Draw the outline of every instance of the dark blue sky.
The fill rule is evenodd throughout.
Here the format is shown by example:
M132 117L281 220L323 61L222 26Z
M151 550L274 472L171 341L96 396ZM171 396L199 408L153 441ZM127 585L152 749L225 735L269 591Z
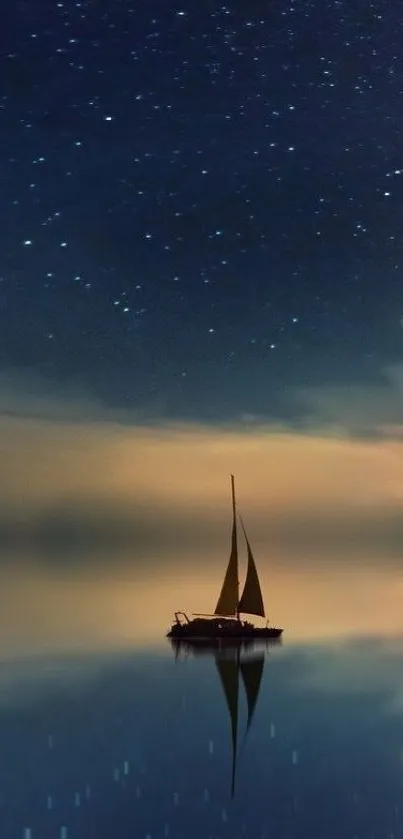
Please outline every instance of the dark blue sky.
M230 418L245 413L284 416L299 411L288 396L298 386L367 383L378 380L385 366L402 358L402 268L403 154L401 150L403 88L400 64L403 27L399 8L385 2L302 0L266 3L160 2L42 0L16 3L8 9L0 58L1 129L0 324L2 367L28 369L59 383L77 381L112 405L129 405L150 414L192 418Z

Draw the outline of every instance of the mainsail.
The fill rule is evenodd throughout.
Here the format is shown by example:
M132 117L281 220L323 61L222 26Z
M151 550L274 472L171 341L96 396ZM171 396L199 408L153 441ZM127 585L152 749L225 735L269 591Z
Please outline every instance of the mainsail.
M239 590L238 573L238 556L237 535L236 512L234 478L231 474L232 502L233 517L232 528L231 552L222 588L215 611L215 615L235 615L238 611Z
M240 519L247 546L248 560L247 574L243 591L238 607L238 611L247 614L253 614L265 617L263 599L257 571L254 559L242 520Z
M232 527L231 550L228 564L222 587L215 611L215 615L228 616L238 616L241 612L245 614L252 614L265 617L264 607L261 589L255 562L242 519L240 519L247 546L248 562L246 579L242 595L239 600L238 559L237 524L234 477L231 474L232 502L232 508L233 514Z

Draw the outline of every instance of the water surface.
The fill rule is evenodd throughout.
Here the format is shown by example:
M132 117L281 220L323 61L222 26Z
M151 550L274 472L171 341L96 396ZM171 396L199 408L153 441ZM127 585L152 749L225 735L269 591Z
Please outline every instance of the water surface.
M233 797L231 792L232 748L230 715L215 653L194 656L191 652L175 655L168 643L133 649L52 654L4 659L1 671L0 720L0 806L2 839L89 839L156 839L160 837L214 839L233 837L300 839L354 837L392 839L402 832L401 793L403 778L403 639L358 638L354 640L317 643L287 642L267 650L258 699L246 742L247 705L242 681L239 692L236 777Z

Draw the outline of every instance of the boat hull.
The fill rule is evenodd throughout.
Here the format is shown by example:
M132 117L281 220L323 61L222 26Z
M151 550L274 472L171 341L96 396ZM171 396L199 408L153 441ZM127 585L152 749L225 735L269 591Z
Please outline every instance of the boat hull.
M219 628L213 626L210 628L205 626L200 628L192 626L192 621L188 624L184 625L173 625L171 629L167 634L167 637L179 640L197 640L204 641L221 640L223 641L237 639L237 640L262 639L276 639L280 638L283 632L283 628L269 627L260 628L252 626L243 626L241 623L239 627Z

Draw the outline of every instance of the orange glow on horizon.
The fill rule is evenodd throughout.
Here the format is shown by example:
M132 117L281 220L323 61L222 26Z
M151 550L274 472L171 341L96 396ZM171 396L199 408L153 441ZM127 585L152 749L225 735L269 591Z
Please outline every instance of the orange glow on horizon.
M101 649L124 646L133 647L164 644L164 636L172 621L174 611L183 610L189 614L213 612L218 595L225 560L221 568L200 561L200 569L187 575L173 564L164 573L138 576L128 564L118 564L115 573L58 576L25 567L24 574L16 575L10 572L1 574L0 613L0 658L66 650ZM403 574L396 572L366 571L364 585L362 571L341 569L332 565L320 573L305 562L301 570L264 567L261 579L266 609L271 624L284 627L284 644L349 636L403 634Z
M285 639L300 640L334 635L403 632L403 596L399 554L403 467L403 443L387 441L359 441L347 438L282 432L269 428L243 430L200 427L137 428L105 422L86 423L4 418L0 420L0 454L7 479L0 487L0 510L25 517L67 500L83 515L92 513L94 501L105 500L113 512L122 508L136 524L132 553L122 558L109 551L105 563L86 557L60 561L11 558L1 571L0 602L0 634L4 651L59 646L153 643L162 640L176 610L204 613L214 609L228 558L230 510L230 472L235 474L239 508L244 516L261 577L264 597L271 621L285 627Z
M132 428L110 423L69 423L1 418L0 423L0 449L8 482L0 488L0 501L6 504L31 503L34 507L56 498L91 495L124 498L160 506L222 508L228 505L230 472L235 472L238 497L247 508L283 510L337 504L343 507L401 501L403 490L403 442L362 442L346 439L273 431L270 427L246 431L186 426L182 428Z

